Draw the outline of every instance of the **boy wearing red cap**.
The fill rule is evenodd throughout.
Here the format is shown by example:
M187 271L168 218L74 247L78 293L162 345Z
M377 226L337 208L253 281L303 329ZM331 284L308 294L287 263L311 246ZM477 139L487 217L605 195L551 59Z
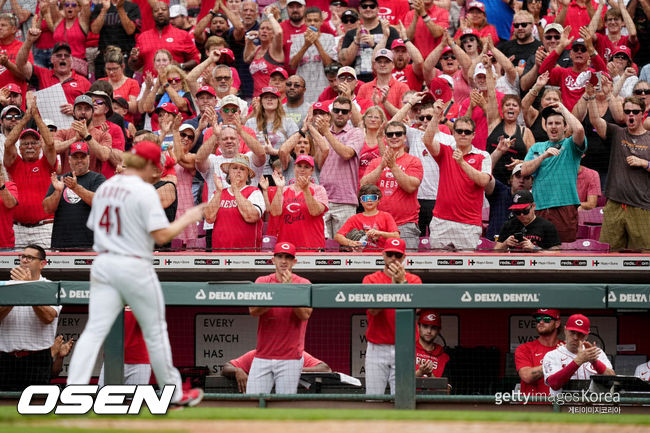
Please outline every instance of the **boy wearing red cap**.
M441 318L439 313L429 309L420 311L417 327L418 331L418 337L416 341L416 377L443 377L446 364L449 360L449 355L444 352L444 347L434 342L441 329Z
M249 307L250 314L255 317L259 317L257 335L256 353L251 366L246 390L246 394L269 394L275 384L275 394L291 394L296 393L304 360L303 356L305 335L308 320L312 312L312 308L304 307ZM256 283L305 284L310 284L310 281L292 273L292 269L297 262L296 255L296 248L291 242L277 242L272 260L276 270L273 274L257 278Z
M521 379L521 392L525 394L541 393L545 394L549 394L549 388L544 382L544 377L542 365L542 360L547 353L557 348L559 344L564 344L559 338L561 330L561 323L559 310L542 308L537 310L533 316L536 321L536 329L539 337L532 341L519 345L515 352L515 360L517 371Z
M366 394L373 395L384 394L387 383L390 384L391 395L395 392L395 309L367 309L368 327L365 335L368 341L365 360L366 382ZM416 275L406 272L403 265L405 258L406 245L403 239L395 238L386 239L385 247L383 251L384 269L364 277L363 284L422 284L421 279Z
M593 375L616 375L611 364L604 352L593 343L586 342L590 327L589 319L581 314L574 314L568 318L565 328L566 345L559 347L545 355L543 359L544 382L550 387L550 395L556 395L562 392L562 387L570 380L587 380Z

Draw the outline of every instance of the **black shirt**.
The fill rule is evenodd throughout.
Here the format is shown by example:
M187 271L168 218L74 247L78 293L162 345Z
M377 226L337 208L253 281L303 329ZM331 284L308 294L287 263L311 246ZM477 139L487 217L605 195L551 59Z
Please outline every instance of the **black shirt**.
M527 61L531 55L534 55L537 49L542 43L535 39L531 42L526 44L519 44L516 39L509 40L499 43L497 47L506 57L515 56L514 60L512 61L515 66L518 66L520 60Z
M120 47L127 56L135 45L135 35L141 31L141 14L138 5L129 1L125 1L124 5L124 9L129 19L135 23L136 29L132 35L127 34L122 25L116 8L112 3L106 14L104 24L100 31L98 47L102 53L107 46L112 45ZM98 17L102 8L102 4L95 4L90 19L91 23Z
M364 53L361 53L361 48L359 47L359 53L356 57L353 67L355 68L357 74L357 78L359 81L368 82L374 80L374 75L371 73L363 73L361 70L361 59L364 54L371 56L374 49L374 47L363 48ZM352 29L345 34L342 44L342 49L349 47L356 38L356 33L358 29ZM368 33L374 36L375 44L383 38L383 31L380 23L376 27L368 31ZM399 34L396 29L390 26L390 33L385 47L390 50L393 41L399 38Z
M543 249L547 249L561 244L557 230L552 223L547 220L537 216L531 223L525 226L514 215L504 224L499 234L499 242L505 242L508 237L518 232L522 232L524 237L530 240L534 245Z
M234 28L231 28L227 33L224 38L233 52L235 59L235 67L238 73L241 82L240 89L240 96L243 98L252 97L253 93L253 80L249 69L250 65L243 60L243 54L245 46L245 36L241 39L236 39L234 33ZM259 24L256 22L252 27L246 30L246 32L259 30Z

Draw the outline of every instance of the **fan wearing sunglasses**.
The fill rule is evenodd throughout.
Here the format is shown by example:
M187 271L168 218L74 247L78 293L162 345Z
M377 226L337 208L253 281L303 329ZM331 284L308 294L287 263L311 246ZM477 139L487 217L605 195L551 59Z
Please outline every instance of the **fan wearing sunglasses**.
M395 393L395 309L367 309L368 326L366 331L367 345L365 364L366 374L366 394L373 395L384 395L387 384L389 384L391 395ZM363 278L363 284L422 284L420 277L405 271L404 264L406 256L406 245L403 239L395 238L388 238L382 253L384 264L383 270L368 275Z
M597 10L593 15L590 22L589 27L594 34L595 46L601 56L606 60L610 61L617 49L622 46L629 48L634 56L639 50L639 41L637 35L637 30L633 19L622 0L616 0L617 6L608 8L604 14L602 13L605 6L605 2L599 2ZM603 20L606 31L601 34L596 32L604 26L602 26ZM625 36L621 33L624 26L627 31Z
M160 128L157 116L155 115L155 111L165 103L172 102L183 116L183 120L187 120L196 116L196 110L191 96L188 82L184 71L176 65L172 64L160 71L158 78L154 83L152 92L148 93L143 104L144 111L148 113L152 113L152 130L155 131Z
M519 345L515 352L515 361L518 374L521 379L521 392L525 394L549 394L549 387L544 382L542 362L545 355L556 348L564 342L559 337L562 331L562 327L559 310L553 309L539 308L533 315L536 325L536 331L539 336L534 340Z
M85 52L87 35L90 29L90 16L91 14L90 1L86 0L67 0L59 2L63 7L61 12L56 8L43 8L44 18L48 25L48 29L52 32L54 41L63 41L70 45L72 50L71 54L75 59L73 66L79 66L74 70L83 75L87 74L87 63L83 60L86 56ZM51 14L50 20L46 19L47 14ZM79 67L81 63L83 66Z
M534 86L539 75L539 68L542 62L548 55L552 51L556 48L559 43L564 27L556 23L550 23L545 26L541 38L542 46L538 47L536 51L527 59L521 77L520 84L522 91L526 92ZM561 55L557 60L557 66L564 67L570 67L572 63L569 50L564 50Z
M516 192L513 198L513 205L509 208L512 212L512 216L504 225L500 231L498 240L495 245L495 250L518 250L535 251L541 249L559 249L561 243L556 228L552 223L545 219L535 215L535 205L532 193L527 190L521 190Z
M514 14L513 21L514 39L499 43L497 48L507 57L515 56L512 61L513 65L517 66L522 62L526 62L531 55L534 55L538 47L543 44L532 35L535 27L534 22L534 18L530 12L524 10L520 10Z

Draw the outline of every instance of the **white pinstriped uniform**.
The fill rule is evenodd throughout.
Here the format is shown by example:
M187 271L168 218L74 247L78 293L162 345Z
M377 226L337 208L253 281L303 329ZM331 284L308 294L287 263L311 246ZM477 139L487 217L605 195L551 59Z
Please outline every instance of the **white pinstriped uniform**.
M255 357L252 362L247 384L246 389L247 394L270 393L275 383L275 394L296 394L304 362L304 357L297 359L265 359Z
M557 348L547 353L544 357L542 363L545 383L548 385L547 380L549 376L551 376L561 370L567 365L573 361L577 355L571 352L564 345ZM592 368L591 363L587 362L582 364L573 374L570 379L575 380L587 380L593 375L599 374ZM608 369L613 369L611 364L605 353L601 350L598 357L599 361L603 362ZM556 395L562 392L562 390L554 390L550 388L550 395Z
M149 384L152 369L150 364L124 364L124 385L134 385ZM104 364L102 364L98 384L101 388L104 384Z
M366 350L365 363L366 394L370 395L385 394L386 384L390 385L390 392L392 396L395 392L395 346L388 344L375 344L368 341Z

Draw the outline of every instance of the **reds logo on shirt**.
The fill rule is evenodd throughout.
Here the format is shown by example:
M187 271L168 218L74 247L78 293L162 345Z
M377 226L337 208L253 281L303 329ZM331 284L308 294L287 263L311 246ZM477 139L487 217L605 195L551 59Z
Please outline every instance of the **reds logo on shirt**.
M300 211L300 204L295 202L287 205L286 208L289 212L294 213L296 213Z
M576 85L575 80L572 76L568 75L565 79L565 86L570 90L575 90L573 91L584 89L584 86L580 87Z
M37 173L39 172L39 168L38 167L34 167L32 170L33 173Z
M72 87L76 87L79 85L75 82L71 82L68 84Z
M171 43L175 40L171 37L170 37L166 39L166 42Z

